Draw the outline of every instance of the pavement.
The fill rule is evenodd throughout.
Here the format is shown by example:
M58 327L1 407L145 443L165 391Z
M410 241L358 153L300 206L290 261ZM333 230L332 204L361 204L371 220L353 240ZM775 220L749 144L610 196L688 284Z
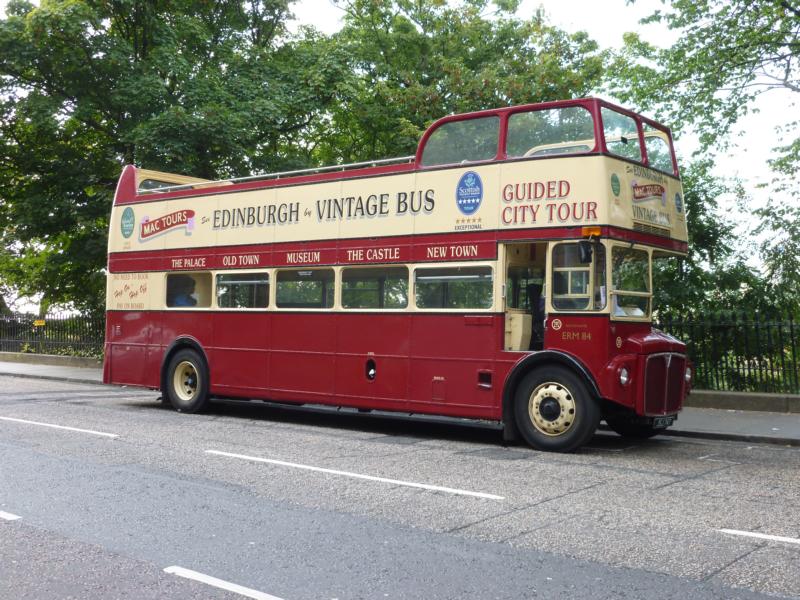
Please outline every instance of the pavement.
M800 447L800 414L792 413L748 411L739 410L684 407L675 424L665 431L662 435L697 438L740 441L756 443L766 443ZM80 383L102 384L102 369L67 366L58 366L0 361L0 375Z

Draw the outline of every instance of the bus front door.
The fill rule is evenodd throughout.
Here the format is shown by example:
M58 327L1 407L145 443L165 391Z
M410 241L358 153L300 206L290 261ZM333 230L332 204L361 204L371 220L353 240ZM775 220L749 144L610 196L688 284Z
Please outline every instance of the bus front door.
M537 243L517 243L504 245L505 277L504 288L505 312L505 326L504 351L534 351L543 349L544 316L544 288L547 242Z

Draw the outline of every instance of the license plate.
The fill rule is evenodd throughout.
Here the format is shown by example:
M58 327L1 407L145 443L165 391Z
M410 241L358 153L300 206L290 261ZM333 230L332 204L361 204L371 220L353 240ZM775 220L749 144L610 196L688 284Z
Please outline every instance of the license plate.
M675 420L675 416L667 416L663 417L654 417L652 427L656 429L666 428L672 425Z

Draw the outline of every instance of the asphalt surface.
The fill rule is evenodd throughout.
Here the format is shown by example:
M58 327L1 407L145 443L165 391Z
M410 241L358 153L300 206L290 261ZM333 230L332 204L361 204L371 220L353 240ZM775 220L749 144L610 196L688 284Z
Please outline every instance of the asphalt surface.
M283 600L369 598L800 598L800 480L800 449L774 445L666 437L633 444L611 434L598 434L587 448L567 456L503 446L499 431L481 424L411 420L252 403L218 403L205 415L181 415L163 406L152 391L0 376L0 598L279 598ZM163 571L174 565L248 588L244 596ZM723 529L787 538L779 540L724 533Z

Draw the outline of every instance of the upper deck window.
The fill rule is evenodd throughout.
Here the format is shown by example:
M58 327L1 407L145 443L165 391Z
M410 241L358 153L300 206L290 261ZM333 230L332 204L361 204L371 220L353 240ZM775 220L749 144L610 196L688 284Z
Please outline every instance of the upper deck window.
M601 110L606 147L610 153L641 162L642 158L637 125L633 118L603 106Z
M659 170L670 174L674 173L672 161L671 149L668 137L666 133L647 124L643 124L644 132L645 146L648 159L648 164L651 168Z
M494 116L447 122L436 129L427 140L422 157L422 165L429 166L491 160L497 155L499 136L500 119Z
M595 147L593 120L590 112L581 106L575 106L511 114L508 122L507 155L513 157L545 156L589 152Z

